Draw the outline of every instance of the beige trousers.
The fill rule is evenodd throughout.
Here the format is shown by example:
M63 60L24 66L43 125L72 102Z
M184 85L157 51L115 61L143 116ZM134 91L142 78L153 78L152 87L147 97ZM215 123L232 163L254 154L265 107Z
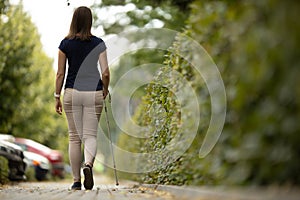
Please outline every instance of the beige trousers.
M69 157L73 175L74 181L81 181L80 171L82 163L82 149L81 145L83 144L84 148L84 162L93 165L94 161L97 151L97 134L98 124L102 110L103 104L103 91L80 91L73 89L67 88L64 93L64 100L63 98L64 109L67 118L69 131Z

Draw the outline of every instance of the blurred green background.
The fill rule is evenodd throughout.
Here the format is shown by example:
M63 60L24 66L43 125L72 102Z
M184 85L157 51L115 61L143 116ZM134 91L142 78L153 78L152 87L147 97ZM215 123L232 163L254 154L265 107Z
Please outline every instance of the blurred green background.
M136 66L146 63L158 63L165 64L160 73L165 75L169 68L176 70L184 76L198 93L201 102L199 106L203 114L196 138L186 153L174 162L154 172L132 176L131 174L122 173L122 177L149 183L170 184L182 185L187 184L197 185L210 184L243 185L300 184L300 126L299 122L300 92L300 52L299 48L300 38L300 24L298 20L300 4L296 1L265 0L242 1L226 0L222 1L196 0L155 0L151 1L141 0L103 0L101 4L96 4L92 7L95 21L94 26L102 25L106 34L115 34L136 27L151 27L155 21L163 27L181 32L169 51L143 50L124 55L111 67L112 87L124 73ZM67 156L67 130L65 118L55 115L53 96L55 72L52 67L52 60L41 51L41 45L37 30L26 13L22 10L22 6L10 6L7 1L1 0L0 7L1 16L0 25L0 132L34 139L51 147L61 149ZM143 131L151 135L148 139L137 139L124 134L111 119L113 127L114 141L122 148L135 152L152 152L164 148L176 133L180 124L180 108L169 89L178 87L173 79L165 77L168 88L154 84L150 84L138 90L132 98L136 106L133 114L136 124L149 127ZM227 98L227 113L225 125L220 138L213 150L207 157L200 159L198 153L210 119L210 97L204 82L188 63L178 55L178 49L182 42L184 33L194 39L205 48L218 67L224 82ZM130 5L135 7L131 10L114 14L116 20L104 21L98 13L103 9L113 9ZM145 112L159 103L167 112L165 123L159 125L163 128L157 132L154 125L161 116ZM106 131L103 116L101 123ZM196 53L190 52L191 58Z

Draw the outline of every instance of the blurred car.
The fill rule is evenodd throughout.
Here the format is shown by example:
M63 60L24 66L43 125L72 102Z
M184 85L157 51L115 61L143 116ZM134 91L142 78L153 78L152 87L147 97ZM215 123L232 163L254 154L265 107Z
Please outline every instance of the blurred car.
M39 181L46 180L51 168L50 165L49 160L45 157L41 155L32 152L26 151L24 151L25 161L28 167L26 168L33 168L35 173L35 178Z
M9 142L14 143L15 139L15 137L11 135L7 134L0 134L0 140L8 141Z
M15 137L11 135L5 134L0 134L0 141L2 140L7 145L15 149L17 149L24 152L23 153L24 157L23 161L25 162L27 167L26 168L25 173L32 168L34 172L34 177L39 181L47 179L51 167L49 161L46 157L43 156L32 152L26 151L24 151L23 150L20 146L14 143L15 141Z
M25 172L26 168L26 164L24 160L24 155L22 149L19 147L11 143L6 141L0 140L0 156L1 156L5 157L8 161L8 167L9 169L8 174L8 178L11 180L24 180L26 179Z
M15 138L15 144L16 144L22 147L23 150L26 151L32 152L43 156L47 158L49 161L51 165L51 174L52 176L56 176L62 178L64 178L64 166L63 157L61 152L57 150L54 150L44 145L30 139L20 138Z

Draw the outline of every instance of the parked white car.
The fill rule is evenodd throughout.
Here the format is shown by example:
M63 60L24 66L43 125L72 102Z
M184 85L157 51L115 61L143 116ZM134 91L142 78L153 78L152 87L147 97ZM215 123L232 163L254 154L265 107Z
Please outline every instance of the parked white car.
M45 157L35 153L27 151L24 151L23 153L25 157L25 161L28 167L30 167L34 169L35 173L35 178L40 181L45 180L46 180L48 176L50 173L50 165L49 160Z

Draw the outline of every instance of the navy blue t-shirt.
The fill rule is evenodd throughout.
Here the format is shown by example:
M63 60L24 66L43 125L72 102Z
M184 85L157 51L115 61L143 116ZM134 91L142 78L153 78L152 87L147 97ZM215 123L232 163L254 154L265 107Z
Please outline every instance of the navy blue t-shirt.
M106 50L106 46L103 40L93 35L90 40L81 40L76 38L74 39L63 39L59 45L59 49L66 55L68 62L69 67L68 68L68 72L66 81L65 88L72 88L76 89L80 91L91 91L102 90L102 83L99 70L97 65L98 63L100 53Z

